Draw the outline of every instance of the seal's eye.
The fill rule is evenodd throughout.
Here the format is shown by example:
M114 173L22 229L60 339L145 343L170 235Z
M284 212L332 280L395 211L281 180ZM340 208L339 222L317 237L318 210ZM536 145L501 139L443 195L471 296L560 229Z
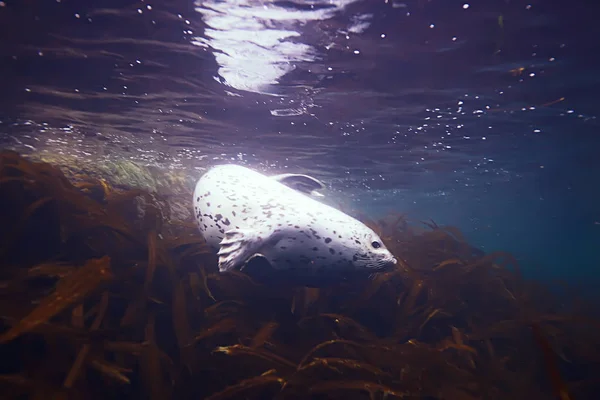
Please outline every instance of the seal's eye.
M381 247L381 243L380 243L376 241L375 241L371 243L372 247L376 249Z

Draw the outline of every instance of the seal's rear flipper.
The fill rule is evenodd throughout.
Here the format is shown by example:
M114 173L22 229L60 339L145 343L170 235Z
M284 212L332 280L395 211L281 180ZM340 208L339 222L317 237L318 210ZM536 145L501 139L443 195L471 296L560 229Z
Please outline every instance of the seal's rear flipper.
M281 174L279 175L272 176L272 178L285 185L291 188L304 193L315 196L322 197L322 194L314 191L323 189L326 187L320 181L310 176L301 174Z
M225 237L220 243L220 248L217 254L219 257L218 264L220 272L228 271L232 269L241 267L245 262L259 251L261 247L268 243L273 237L272 233L265 236L254 230L250 229L234 229L225 232Z

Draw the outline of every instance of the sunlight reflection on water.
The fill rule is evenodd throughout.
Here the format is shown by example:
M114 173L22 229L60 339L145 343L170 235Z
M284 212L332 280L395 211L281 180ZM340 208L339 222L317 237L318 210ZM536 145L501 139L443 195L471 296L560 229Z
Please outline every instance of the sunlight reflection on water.
M282 76L294 70L296 62L312 62L318 58L318 50L311 45L302 42L302 30L315 29L307 26L310 22L327 20L356 0L317 1L301 9L281 6L285 3L250 1L225 1L212 0L196 2L196 8L208 26L205 32L205 37L195 37L193 43L199 46L215 49L215 57L219 67L218 74L223 83L236 89L267 94L272 93L271 85L277 84ZM351 21L347 29L356 33L364 31L369 25L364 16L359 16Z

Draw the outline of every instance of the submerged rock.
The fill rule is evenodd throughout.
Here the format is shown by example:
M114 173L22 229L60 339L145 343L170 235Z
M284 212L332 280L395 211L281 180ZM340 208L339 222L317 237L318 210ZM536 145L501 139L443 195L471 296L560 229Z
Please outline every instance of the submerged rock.
M156 196L156 200L160 202L169 202L170 218L176 221L185 221L192 215L190 200L195 183L198 177L183 169L165 169L152 165L144 165L140 163L124 159L115 160L103 159L96 160L83 158L70 155L61 155L49 152L29 154L29 159L48 163L57 166L71 182L76 183L82 180L91 178L103 180L113 187L127 190L138 189L147 192Z

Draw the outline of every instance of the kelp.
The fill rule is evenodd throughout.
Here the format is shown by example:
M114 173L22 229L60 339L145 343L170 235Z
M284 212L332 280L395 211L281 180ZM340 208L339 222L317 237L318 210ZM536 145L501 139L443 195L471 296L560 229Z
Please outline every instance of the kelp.
M360 218L376 230L399 261L396 270L369 277L352 277L320 287L306 287L301 281L287 280L285 284L265 283L252 274L251 268L224 274L218 272L215 255L204 242L192 220L173 221L168 199L143 190L112 187L108 179L71 173L68 180L58 168L46 163L33 162L11 151L0 154L0 389L4 398L106 399L119 397L161 399L393 399L592 399L600 390L599 304L560 295L556 289L523 279L516 259L503 251L486 254L470 245L457 228L437 225L433 220L413 225L402 213L377 221Z

